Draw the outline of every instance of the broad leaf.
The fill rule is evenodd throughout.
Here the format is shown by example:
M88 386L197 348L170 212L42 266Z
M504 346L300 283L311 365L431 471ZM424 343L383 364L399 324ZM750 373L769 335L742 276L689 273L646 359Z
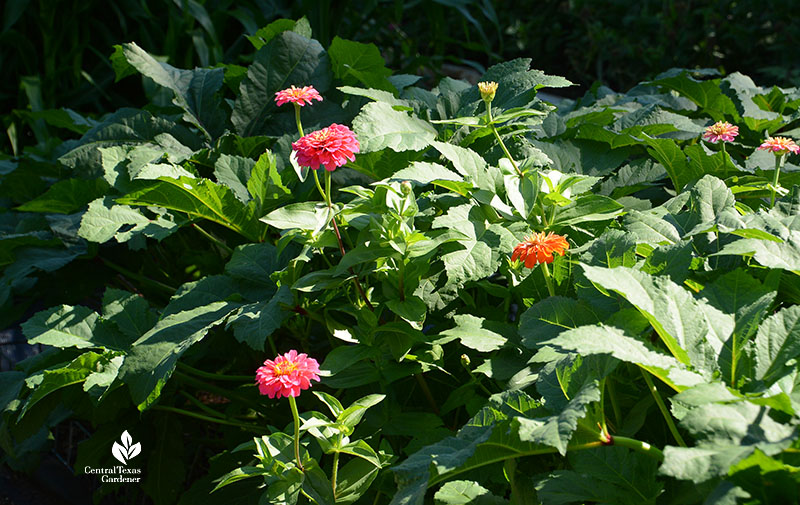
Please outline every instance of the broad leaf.
M221 323L237 306L227 302L216 302L208 305L170 315L159 321L154 327L135 342L120 371L120 378L129 386L132 399L140 410L145 410L157 400L163 387L172 374L178 359L189 347L203 338L211 327Z
M277 110L275 103L275 93L292 85L301 86L311 85L321 93L327 91L331 79L329 59L319 42L291 31L284 31L274 37L256 53L252 64L248 67L247 75L240 85L231 120L237 133L243 137L248 137L259 134L262 130L271 113Z
M207 136L207 140L214 140L222 133L225 127L227 114L222 105L222 99L217 94L223 83L224 69L220 68L185 70L178 69L168 64L159 62L133 42L122 45L124 55L128 62L142 74L150 78L159 85L171 90L174 94L173 102L185 111L184 120L198 127Z
M140 189L135 190L116 200L122 204L146 206L153 205L185 213L193 217L199 217L213 221L237 232L252 241L258 241L265 228L258 222L252 207L247 207L235 197L232 191L207 179L194 179L183 177L176 179L163 177L158 180L143 184Z
M470 280L480 280L493 274L500 264L501 256L511 250L516 239L510 232L498 224L488 224L483 217L479 208L470 204L466 204L450 208L447 214L436 218L433 223L433 228L448 228L462 233L465 237L457 242L462 248L447 253L442 256L449 281L454 284L461 285Z
M409 150L420 150L429 146L436 136L436 131L429 123L407 113L403 111L397 111L389 104L382 102L370 102L364 106L353 121L353 128L360 143L360 152L367 153L375 152L388 148L397 152Z

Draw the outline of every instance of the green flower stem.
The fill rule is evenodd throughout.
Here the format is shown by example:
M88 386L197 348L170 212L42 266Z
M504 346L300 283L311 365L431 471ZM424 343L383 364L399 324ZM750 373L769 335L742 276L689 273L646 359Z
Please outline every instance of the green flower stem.
M169 412L214 423L239 427L258 433L264 433L268 430L260 426L247 423L243 423L231 420L215 418L194 412L167 406L155 405L150 408L150 410L162 411Z
M730 158L727 153L726 150L726 145L725 141L721 141L721 151L723 154L723 163L727 163L727 161L731 159ZM731 165L733 166L732 159L731 161Z
M554 288L549 268L547 263L541 263L545 280L547 287L550 296L555 296Z
M487 113L487 121L490 128L493 133L497 139L505 155L509 160L516 171L520 177L523 177L522 171L519 168L505 145L494 124L493 121L491 109L491 104L485 101Z
M177 367L196 376L213 380L228 381L253 383L253 375L226 375L203 371L190 366L182 362L178 362Z
M326 202L329 208L332 209L331 192L331 172L326 169L325 172L325 178L326 198Z
M294 436L295 456L298 468L302 471L305 471L302 464L300 457L300 440L299 431L300 423L298 411L295 398L291 396L288 397L294 421Z
M317 189L322 197L323 201L327 202L328 201L328 197L320 182L317 172L318 169L309 169L312 171Z
M141 275L126 269L104 258L100 257L100 259L104 264L106 266L122 274L123 275L138 281L142 283L151 285L163 291L171 296L177 291L177 288L172 287L160 282Z
M196 223L192 223L192 227L194 228L213 243L225 251L230 255L233 253L233 249L228 246L218 238L213 235L202 228Z
M339 457L340 453L338 451L333 454L333 463L331 479L332 489L334 500L336 499L337 489L337 481L339 461Z
M297 103L293 103L295 112L295 115L296 125L301 138L302 137L304 136L304 133L300 117L300 112L301 108Z
M781 154L780 156L776 156L775 167L775 171L772 183L771 192L771 200L770 207L774 208L776 192L778 185L780 172L783 166L787 154Z
M657 404L659 409L667 423L669 429L675 439L681 447L688 447L678 431L670 414L662 398L655 385L650 377L648 372L640 368L640 371L645 381Z

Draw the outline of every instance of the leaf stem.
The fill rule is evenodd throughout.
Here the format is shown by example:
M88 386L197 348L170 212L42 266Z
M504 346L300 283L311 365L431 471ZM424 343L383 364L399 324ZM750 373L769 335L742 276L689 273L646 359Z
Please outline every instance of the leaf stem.
M511 163L520 177L523 177L523 173L519 168L505 145L494 124L493 121L491 109L491 104L488 102L484 102L486 106L487 114L487 120L489 127L497 139L505 155Z
M600 411L600 415L601 423L600 421L601 428L603 433L608 433L605 411L605 402L606 390L605 386L607 377L604 377L600 382L599 388L600 390L600 400L599 405Z
M260 412L265 415L269 413L264 409L257 406L253 406L254 402L250 399L237 393L211 384L176 370L173 375L179 380L187 384L189 384L197 388L221 395L232 400L236 400Z
M295 456L298 468L305 473L300 457L300 447L299 426L300 428L299 420L299 416L295 398L292 396L288 397L293 417L294 423L294 436Z
M199 409L216 418L226 419L226 416L202 403L202 402L192 395L182 390L178 392L183 396Z
M200 377L214 380L229 381L253 383L253 376L249 375L226 375L203 371L181 362L177 363L178 368L191 373Z
M126 276L143 283L149 284L160 289L166 293L173 295L177 290L177 288L172 287L163 283L133 272L104 258L100 257L100 259L106 266Z
M613 383L613 378L606 381L605 385L606 384L611 402L612 407L614 414L615 421L617 426L620 426L622 422L622 417L620 408L616 397L615 390Z
M228 246L218 238L213 235L202 228L196 223L192 223L192 227L198 231L213 243L225 251L230 255L233 253L233 249Z
M152 410L170 412L214 423L239 427L244 428L259 433L263 433L267 430L259 426L246 423L242 423L235 421L215 418L194 412L167 406L156 405L149 408Z
M599 448L604 446L615 445L625 447L663 462L664 456L662 451L646 442L622 436L616 437L608 436L608 439L567 446L567 451L573 451ZM428 481L428 487L449 479L454 476L477 468L509 459L547 454L551 454L559 452L556 448L547 446L520 452L510 457L506 457L504 452L502 456L494 457L488 457L480 461L480 463L467 468L459 468L434 477ZM492 445L489 441L482 445ZM503 445L508 450L508 446Z
M663 461L664 455L662 451L646 442L626 437L618 436L612 436L612 445L614 445L628 448L635 451Z
M681 447L688 447L678 431L670 414L662 398L655 385L650 377L648 372L640 368L640 371L645 381L657 404L659 409L667 424L670 431L675 439Z

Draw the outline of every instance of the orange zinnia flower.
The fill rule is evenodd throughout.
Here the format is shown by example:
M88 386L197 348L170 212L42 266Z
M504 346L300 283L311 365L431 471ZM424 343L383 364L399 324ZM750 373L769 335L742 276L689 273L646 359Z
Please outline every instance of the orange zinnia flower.
M511 257L512 261L519 259L524 262L526 268L531 268L540 263L552 263L554 259L553 252L563 256L569 245L565 237L551 232L547 233L541 232L533 234L524 241L516 246Z

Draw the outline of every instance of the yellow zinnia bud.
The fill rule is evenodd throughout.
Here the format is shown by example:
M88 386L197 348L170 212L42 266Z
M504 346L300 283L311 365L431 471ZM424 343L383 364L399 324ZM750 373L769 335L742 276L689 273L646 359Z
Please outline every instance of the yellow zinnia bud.
M486 103L490 103L494 98L496 92L498 88L498 83L491 81L489 82L482 82L478 83L479 90L482 98Z

